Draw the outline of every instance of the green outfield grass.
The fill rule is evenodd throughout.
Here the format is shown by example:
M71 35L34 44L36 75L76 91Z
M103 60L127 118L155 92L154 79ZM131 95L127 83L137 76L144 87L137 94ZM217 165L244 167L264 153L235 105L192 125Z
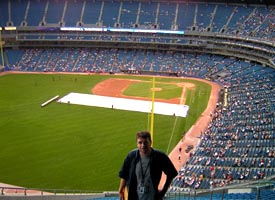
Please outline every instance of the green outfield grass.
M125 156L132 149L136 147L135 138L135 133L140 130L148 129L150 116L146 113L114 110L110 109L64 104L55 102L43 108L39 107L42 103L57 95L63 96L71 92L90 93L92 88L99 82L112 77L132 79L141 79L149 82L131 86L127 91L127 95L137 95L151 97L151 77L108 75L85 75L15 74L0 76L0 178L0 182L21 186L33 188L77 189L99 191L117 191L119 182L118 172ZM177 78L171 79L156 77L156 87L161 87L163 92L155 94L157 98L174 98L181 94L179 88L170 86L169 82L193 82L196 86L196 90L189 90L186 104L191 106L187 118L177 118L172 116L154 115L154 147L169 153L178 142L184 132L188 130L206 108L211 90L211 86L203 82ZM170 138L173 133L171 144L169 145Z

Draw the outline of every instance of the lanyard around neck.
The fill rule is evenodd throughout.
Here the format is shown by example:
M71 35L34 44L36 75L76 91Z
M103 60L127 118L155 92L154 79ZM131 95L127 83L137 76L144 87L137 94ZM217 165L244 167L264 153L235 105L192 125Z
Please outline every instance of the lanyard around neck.
M151 163L151 157L150 155L149 161L146 167L144 173L143 170L141 159L141 156L140 159L140 164L141 176L142 176L141 179L142 177L141 181L144 185L144 182L145 176L149 167Z

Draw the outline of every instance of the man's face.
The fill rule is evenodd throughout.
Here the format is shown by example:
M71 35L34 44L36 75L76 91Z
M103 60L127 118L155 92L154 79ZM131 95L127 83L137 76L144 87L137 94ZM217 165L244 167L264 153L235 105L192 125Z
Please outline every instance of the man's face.
M137 140L137 146L142 156L143 155L150 155L151 151L151 143L149 139L150 138L143 139L145 138L138 137Z

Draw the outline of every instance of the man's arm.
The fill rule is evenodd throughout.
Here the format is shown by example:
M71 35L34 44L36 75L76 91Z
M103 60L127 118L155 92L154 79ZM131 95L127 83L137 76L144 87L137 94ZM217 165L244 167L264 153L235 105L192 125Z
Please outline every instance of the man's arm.
M164 159L163 165L164 163L164 167L163 171L166 175L166 179L163 187L158 193L159 200L160 199L164 199L162 198L166 195L165 194L168 190L174 178L175 177L176 177L178 173L176 169L168 156L165 155L163 161Z
M120 179L119 194L120 200L124 200L125 198L124 199L125 192L126 180L122 178Z
M167 177L166 176L166 180L164 185L162 189L162 190L159 191L158 194L159 199L163 199L164 196L169 188L171 183L173 179L171 179Z

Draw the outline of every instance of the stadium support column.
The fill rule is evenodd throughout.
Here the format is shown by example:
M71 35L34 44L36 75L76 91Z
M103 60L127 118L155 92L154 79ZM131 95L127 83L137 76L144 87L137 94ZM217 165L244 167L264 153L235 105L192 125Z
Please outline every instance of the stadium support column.
M154 107L155 91L155 78L153 75L152 84L152 102L151 117L151 128L150 128L152 143L152 147L153 145L153 140L154 136L153 138L154 132Z

